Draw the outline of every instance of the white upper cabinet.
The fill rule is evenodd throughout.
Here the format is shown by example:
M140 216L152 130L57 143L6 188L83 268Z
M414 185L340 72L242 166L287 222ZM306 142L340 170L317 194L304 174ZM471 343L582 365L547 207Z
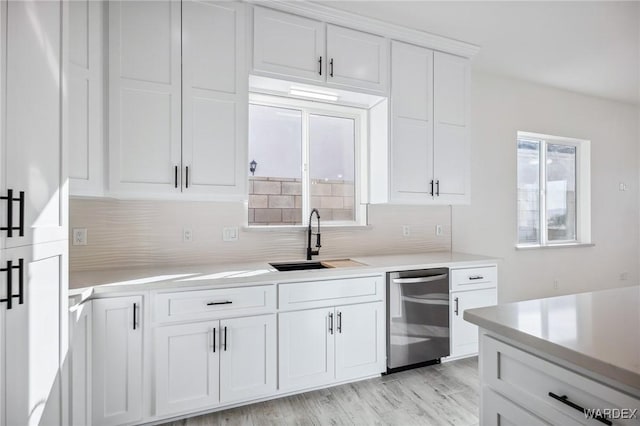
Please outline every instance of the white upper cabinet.
M470 65L467 59L439 52L435 52L434 57L434 176L439 190L436 196L451 204L469 202L470 159L469 144L470 80Z
M180 2L162 1L124 1L109 3L109 158L110 190L117 193L124 192L168 193L180 191L179 173L181 158L181 87Z
M329 86L378 93L386 93L388 84L388 41L382 37L278 11L258 7L254 7L253 48L253 72L286 79L305 81L311 83L325 83Z
M332 84L349 87L367 89L380 92L385 92L387 87L388 71L388 42L382 37L333 25L327 25L327 81Z
M254 70L262 71L283 76L292 76L307 80L321 82L325 80L324 66L326 62L325 47L325 24L318 21L259 7L254 7L254 27L253 64Z
M242 5L230 2L183 1L182 18L182 192L243 197L247 169L245 144L247 133L248 96L247 91L248 78L244 64L244 9Z
M388 195L371 190L371 202L389 202L401 204L464 204L470 201L469 181L470 169L469 155L469 105L470 89L469 85L470 67L468 59L430 50L425 48L394 41L392 45L391 76L391 136L388 162L385 153L372 152L372 158L382 158L370 167L380 172L386 172L390 181ZM373 146L372 150L384 150L385 146L379 147Z
M100 1L79 0L69 2L69 73L68 77L69 109L69 170L70 186L69 190L71 195L101 195L104 190L104 86L104 3Z
M67 239L67 152L65 143L68 129L63 124L66 114L65 78L61 70L61 64L66 67L65 52L62 48L61 2L33 2L12 1L3 3L7 14L2 23L2 38L7 42L2 45L2 92L5 103L2 124L0 174L0 195L7 198L11 190L13 200L0 199L0 223L3 228L10 227L15 229L1 231L0 245L7 248ZM21 191L24 198L20 202Z

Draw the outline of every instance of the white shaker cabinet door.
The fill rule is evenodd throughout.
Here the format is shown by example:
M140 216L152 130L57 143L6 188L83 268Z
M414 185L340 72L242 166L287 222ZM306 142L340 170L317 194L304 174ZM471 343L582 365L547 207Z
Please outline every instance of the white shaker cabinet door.
M325 24L321 22L310 19L260 7L254 7L253 48L253 70L259 72L284 77L288 76L311 81L325 82L326 69L325 44Z
M137 296L98 299L93 301L93 346L92 351L93 381L93 424L97 426L102 425L116 425L135 422L142 418L142 376L143 364L142 357L143 333L141 317L142 296Z
M110 191L116 195L125 194L143 195L180 193L181 143L181 21L181 2L164 0L160 1L116 1L108 3L109 13L109 167Z
M337 85L369 90L386 94L388 83L388 41L382 37L350 29L328 24L327 29L327 82Z
M280 390L302 389L332 382L334 378L335 317L333 308L321 308L303 311L283 313L279 314L279 382Z
M463 319L463 314L465 310L470 309L496 305L497 303L497 288L489 288L489 289L454 292L450 294L451 300L451 357L454 357L477 354L478 350L478 327L468 322Z
M416 203L424 203L432 200L433 168L433 51L420 47L398 42L392 42L392 82L391 105L391 198L394 202Z
M70 425L88 425L92 424L91 407L92 366L91 359L92 313L92 301L88 300L70 310L69 327L71 372L70 376L71 396L70 421Z
M221 338L220 365L220 395L222 404L236 401L245 400L264 395L273 394L276 390L276 370L277 366L276 355L277 348L276 319L275 315L267 315L251 317L239 318L221 321L220 328Z
M385 323L385 308L383 302L371 303L336 307L336 345L335 349L336 367L336 380L345 380L379 374L386 370Z
M1 195L5 197L12 191L12 201L0 200L0 222L2 227L13 227L11 238L8 231L2 231L1 243L3 247L14 247L67 239L67 218L66 135L67 129L63 124L66 114L65 80L60 65L66 65L65 57L68 53L63 43L62 24L62 1L9 1L2 4L7 14L2 21L2 65L4 109L1 161ZM18 200L23 192L23 202Z
M469 177L470 165L469 139L470 67L470 60L436 51L434 55L434 175L436 182L437 199L443 202L458 203L469 202L470 181Z
M9 273L11 277L11 308L6 301L0 304L3 311L5 332L4 360L6 389L3 413L7 426L16 425L62 424L61 352L66 353L66 347L60 345L68 335L62 332L67 326L67 315L66 291L68 276L67 242L63 241L0 251L0 267L6 269L11 265L11 272L5 271L0 272L0 298L6 300L9 288Z
M183 109L182 130L182 191L191 194L201 193L228 199L231 195L240 199L245 198L245 183L248 170L245 148L248 124L248 96L247 87L248 77L246 71L244 49L244 4L231 2L182 1L182 105Z
M154 354L155 360L155 394L156 410L158 415L163 415L188 411L194 411L218 405L219 401L219 364L221 345L218 321L203 322L163 327L157 328L155 332Z

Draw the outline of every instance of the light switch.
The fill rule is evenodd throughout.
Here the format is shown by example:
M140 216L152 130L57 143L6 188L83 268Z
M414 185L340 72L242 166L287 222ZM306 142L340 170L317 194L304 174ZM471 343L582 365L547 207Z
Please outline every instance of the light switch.
M238 239L238 227L224 227L223 230L223 241L231 242L233 241L237 241Z

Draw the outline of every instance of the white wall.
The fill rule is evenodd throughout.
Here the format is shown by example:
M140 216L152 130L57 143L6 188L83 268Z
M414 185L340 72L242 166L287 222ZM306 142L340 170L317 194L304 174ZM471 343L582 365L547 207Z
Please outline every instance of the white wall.
M639 236L639 116L637 107L474 71L472 75L471 189L472 199L470 206L458 206L452 208L453 250L502 257L498 301L505 302L638 284ZM516 134L517 130L591 140L592 222L592 237L595 247L524 250L516 250ZM618 191L619 182L626 182L630 190L624 192ZM619 281L621 272L628 272L628 281ZM554 290L553 281L557 279L560 287Z

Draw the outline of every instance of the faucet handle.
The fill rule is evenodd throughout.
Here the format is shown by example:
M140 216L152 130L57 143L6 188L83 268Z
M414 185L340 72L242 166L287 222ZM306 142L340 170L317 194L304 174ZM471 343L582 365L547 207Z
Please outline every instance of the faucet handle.
M316 247L319 248L321 248L321 234L319 233L317 234L316 235L316 239L317 239L316 243Z

